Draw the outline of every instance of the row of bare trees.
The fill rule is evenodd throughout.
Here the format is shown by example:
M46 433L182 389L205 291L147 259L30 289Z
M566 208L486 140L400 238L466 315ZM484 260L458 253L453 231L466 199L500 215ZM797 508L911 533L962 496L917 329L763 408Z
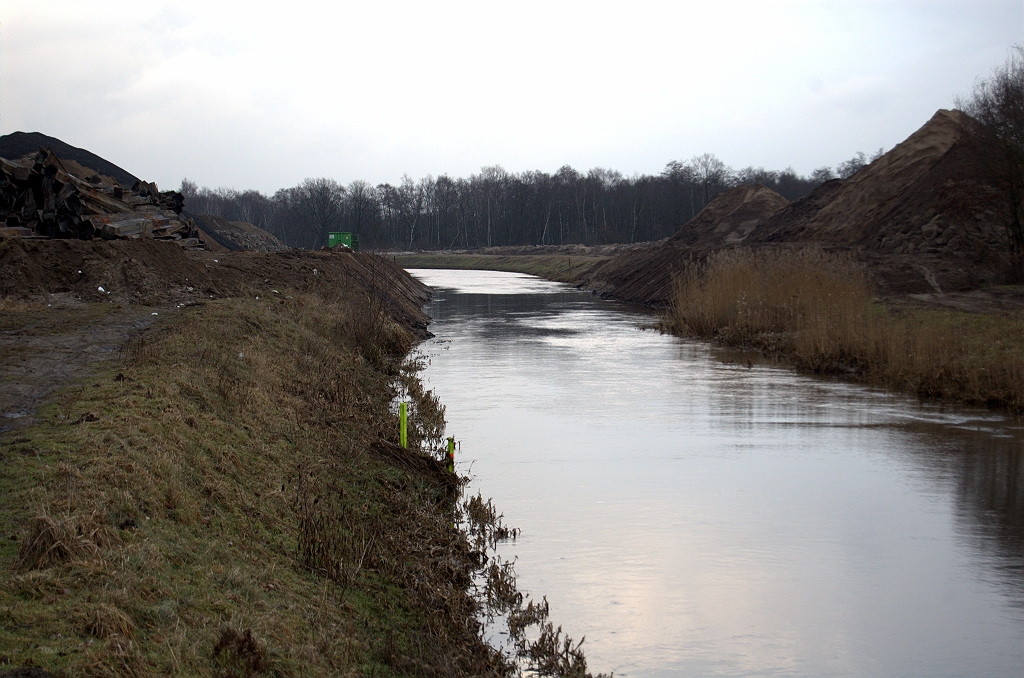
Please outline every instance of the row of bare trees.
M326 243L328 231L358 232L363 247L390 250L472 248L496 246L624 243L657 240L673 234L719 193L739 184L762 183L793 201L835 175L830 168L821 168L808 177L798 175L791 169L776 171L750 167L735 172L714 155L704 154L685 161L671 161L660 174L626 177L617 171L598 168L582 173L567 165L552 174L537 171L511 173L498 166L487 167L467 178L425 177L417 181L405 175L399 183L374 186L359 180L345 186L329 178L306 179L302 183L267 196L259 192L201 188L186 179L181 186L189 212L220 215L230 220L248 221L267 230L291 247L320 248ZM866 162L863 152L837 168L841 176L850 174Z

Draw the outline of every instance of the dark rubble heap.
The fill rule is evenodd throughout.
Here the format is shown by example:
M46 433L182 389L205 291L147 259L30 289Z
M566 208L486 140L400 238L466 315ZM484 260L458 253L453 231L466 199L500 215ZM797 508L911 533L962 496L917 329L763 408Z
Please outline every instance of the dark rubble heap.
M154 182L136 181L129 189L110 177L102 176L72 161L63 161L48 149L42 148L37 152L15 160L0 159L0 237L139 239L144 238L172 241L186 249L202 249L199 232L193 220L183 212L184 199L181 193L173 191L160 192Z

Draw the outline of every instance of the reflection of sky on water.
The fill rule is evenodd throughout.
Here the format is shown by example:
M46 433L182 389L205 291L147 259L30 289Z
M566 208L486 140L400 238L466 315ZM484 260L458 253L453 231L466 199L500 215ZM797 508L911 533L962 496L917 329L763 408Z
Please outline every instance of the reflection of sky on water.
M628 307L528 276L489 272L416 271L416 275L440 290L431 309L436 340L421 347L432 361L424 376L446 404L451 431L461 442L461 466L474 477L471 488L493 497L510 524L524 529L522 538L504 551L519 558L520 585L528 591L549 596L554 618L574 637L585 635L591 668L623 675L1024 675L1024 474L1020 425L992 412L919 404L910 399L837 381L811 379L718 349L636 328L649 318Z

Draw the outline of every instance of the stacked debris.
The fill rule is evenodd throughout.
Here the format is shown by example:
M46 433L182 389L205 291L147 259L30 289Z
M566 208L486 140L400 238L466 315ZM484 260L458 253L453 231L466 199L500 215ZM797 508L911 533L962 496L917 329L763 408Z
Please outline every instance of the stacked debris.
M192 219L182 213L184 202L183 194L173 191L160 192L154 183L137 181L128 189L109 177L102 176L74 162L64 162L48 149L43 148L18 160L0 159L0 237L77 238L131 239L146 238L172 241L186 249L202 249L198 230Z

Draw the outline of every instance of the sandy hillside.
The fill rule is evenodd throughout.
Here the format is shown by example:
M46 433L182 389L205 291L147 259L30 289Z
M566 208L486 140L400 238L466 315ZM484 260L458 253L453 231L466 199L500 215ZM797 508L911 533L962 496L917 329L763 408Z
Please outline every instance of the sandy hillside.
M903 142L847 180L826 183L810 195L784 208L755 230L747 240L752 243L807 243L856 248L870 258L884 260L888 255L913 257L929 270L931 288L944 291L961 290L997 282L1005 269L1008 246L1004 225L1005 198L998 181L989 169L996 160L995 150L971 142L964 134L970 119L957 111L940 110L923 126Z
M584 284L600 294L632 302L661 306L668 305L673 274L692 259L711 249L742 244L752 231L789 204L784 197L762 185L740 186L719 194L675 235L663 242L646 247L628 250L595 268L587 277Z

